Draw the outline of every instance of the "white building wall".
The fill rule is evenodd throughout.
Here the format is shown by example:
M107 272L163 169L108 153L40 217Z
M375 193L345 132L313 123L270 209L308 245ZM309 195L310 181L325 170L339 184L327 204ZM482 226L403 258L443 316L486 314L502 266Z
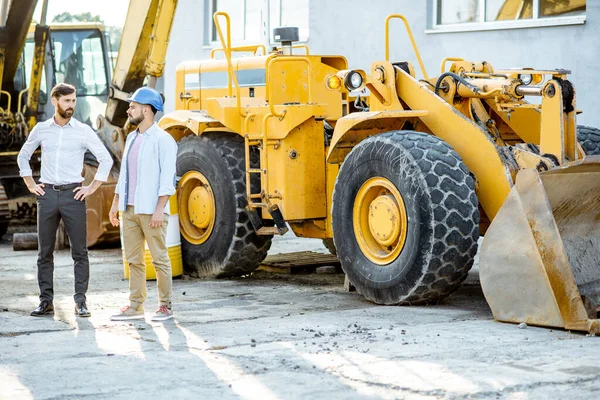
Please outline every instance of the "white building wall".
M441 60L445 57L459 57L473 61L487 61L498 69L517 67L531 67L541 69L563 68L572 70L571 80L577 89L577 105L583 112L578 118L579 123L600 127L600 114L597 110L596 90L597 73L600 69L600 0L587 0L586 23L582 25L449 33L426 33L431 16L432 0L310 0L310 28L308 44L312 54L341 54L347 58L351 68L369 69L371 62L385 58L384 22L387 15L397 13L405 15L409 21L429 75L439 74ZM173 107L175 67L183 60L207 58L211 48L206 46L204 21L207 10L204 0L180 0L172 33L166 62L164 88L167 99L166 108L169 112ZM413 63L419 75L418 65L401 21L393 19L391 33L391 58L396 61L407 60Z

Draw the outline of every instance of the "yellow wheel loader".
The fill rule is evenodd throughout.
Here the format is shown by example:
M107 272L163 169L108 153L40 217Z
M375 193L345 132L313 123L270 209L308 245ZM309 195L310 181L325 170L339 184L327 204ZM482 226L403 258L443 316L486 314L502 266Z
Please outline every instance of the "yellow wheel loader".
M374 62L369 71L349 70L344 56L293 54L293 42L299 40L295 28L278 28L274 35L282 45L266 55L262 46L232 47L228 15L216 12L214 18L225 58L181 63L177 70L177 108L158 122L179 142L178 195L184 269L197 275L229 276L250 273L265 257L273 235L284 234L289 226L297 236L327 239L349 279L361 294L377 304L419 304L436 302L452 293L464 280L475 259L479 235L485 235L480 253L479 269L483 291L496 319L599 333L598 312L600 191L598 146L600 131L576 125L575 91L565 70L495 70L489 62L471 62L456 58L443 59L439 76L428 77L404 16L391 14L386 20L386 59ZM404 22L421 68L422 78L417 78L411 62L389 60L389 23L396 17ZM245 56L233 58L233 52L246 52ZM226 33L220 28L225 19Z

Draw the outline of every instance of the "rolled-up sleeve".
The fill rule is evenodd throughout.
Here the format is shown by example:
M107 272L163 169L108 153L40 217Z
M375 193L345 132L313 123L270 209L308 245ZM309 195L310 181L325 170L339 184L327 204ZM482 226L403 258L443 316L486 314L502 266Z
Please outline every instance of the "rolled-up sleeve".
M171 136L167 134L161 138L159 152L160 178L158 195L161 196L171 195L175 194L176 170L177 144Z
M87 140L86 142L88 150L90 150L99 162L97 172L94 178L97 181L106 182L111 169L113 164L112 158L104 145L99 138L96 132L94 132L91 128L87 127Z
M20 176L23 177L32 176L32 170L29 162L32 155L39 146L41 142L40 139L39 129L37 125L36 125L29 134L25 143L22 147L18 155L17 160L20 172Z

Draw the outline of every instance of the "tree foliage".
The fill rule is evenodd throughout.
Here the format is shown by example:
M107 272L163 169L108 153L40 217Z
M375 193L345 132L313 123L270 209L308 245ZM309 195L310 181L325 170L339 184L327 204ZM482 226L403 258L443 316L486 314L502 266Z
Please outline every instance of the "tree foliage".
M98 15L93 16L90 12L86 12L78 14L72 14L69 12L63 12L63 13L55 15L52 21L54 23L68 23L87 22L91 22L104 23L103 19ZM105 26L105 29L110 39L112 51L117 51L121 40L122 27L112 26Z
M72 14L69 12L63 12L63 13L55 15L52 22L55 23L61 23L84 22L95 22L104 23L103 19L98 15L92 16L91 12L87 12L78 14Z

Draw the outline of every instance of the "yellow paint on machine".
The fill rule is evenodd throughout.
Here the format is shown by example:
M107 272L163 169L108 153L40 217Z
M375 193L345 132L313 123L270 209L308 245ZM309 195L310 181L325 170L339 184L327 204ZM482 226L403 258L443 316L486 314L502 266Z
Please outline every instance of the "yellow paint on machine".
M177 202L177 195L172 195L169 201L171 216L170 214L167 230L167 236L166 240L168 249L168 253L171 265L172 273L173 277L179 276L183 274L183 268L181 248L181 242L179 228L179 216ZM146 244L145 247L144 260L146 267L146 280L156 280L156 272L152 262L152 257ZM129 279L130 273L129 264L127 261L123 247L122 248L123 256L124 278ZM122 228L121 230L121 238L122 236Z

